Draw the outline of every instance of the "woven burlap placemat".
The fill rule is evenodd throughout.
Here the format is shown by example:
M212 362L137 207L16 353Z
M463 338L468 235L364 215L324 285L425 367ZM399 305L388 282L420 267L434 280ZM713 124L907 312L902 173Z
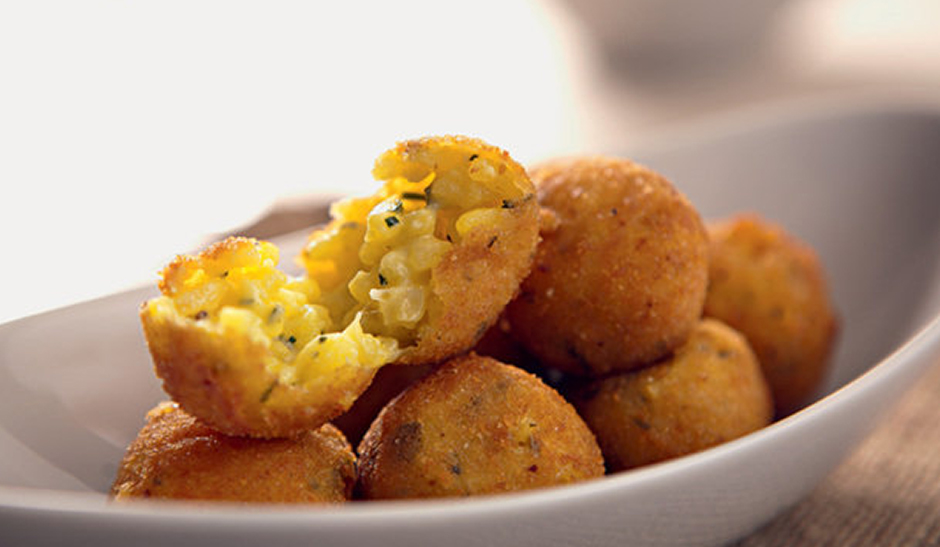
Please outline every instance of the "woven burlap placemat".
M844 546L868 547L940 545L940 396L940 366L935 366L889 413L869 438L808 497L795 507L739 543L737 547Z

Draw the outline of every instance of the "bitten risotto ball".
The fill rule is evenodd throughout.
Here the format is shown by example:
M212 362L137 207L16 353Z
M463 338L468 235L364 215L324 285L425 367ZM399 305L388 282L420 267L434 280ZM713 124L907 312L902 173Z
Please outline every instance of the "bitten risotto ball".
M360 462L359 489L365 499L422 498L481 495L559 485L601 476L605 472L602 457L593 435L569 403L534 376L520 369L472 353L447 362L430 375L405 391L384 408L359 445Z
M778 417L786 415L803 406L817 389L825 375L838 330L838 319L829 295L822 264L812 249L777 225L755 214L743 214L708 225L711 241L709 283L704 314L723 321L743 333L756 353L773 392Z
M437 137L404 142L379 157L372 174L385 183L374 196L341 201L331 207L332 223L311 235L299 258L306 275L294 279L277 270L278 249L268 242L230 237L195 256L180 256L165 269L159 285L162 295L144 304L140 314L151 355L166 392L186 410L226 434L265 437L289 436L323 424L345 411L368 386L379 367L392 363L417 365L441 361L471 348L493 323L529 271L538 236L538 208L527 172L504 151L467 137Z
M553 161L530 171L545 215L542 225L542 236L530 276L524 282L519 296L508 307L507 314L516 338L545 365L567 372L593 376L632 369L664 357L685 340L701 315L707 279L707 237L699 215L690 202L659 174L627 160L603 157L582 157Z
M770 392L754 355L743 336L716 320L703 320L673 356L649 367L597 380L573 397L579 411L594 433L602 449L609 472L614 472L662 461L703 450L757 430L771 423L773 411Z
M166 402L159 405L148 413L147 422L125 453L110 494L118 500L133 498L162 498L269 503L340 503L348 500L353 490L356 474L356 458L349 443L337 429L328 424L290 439L257 439L227 436L211 429L180 409L175 403Z

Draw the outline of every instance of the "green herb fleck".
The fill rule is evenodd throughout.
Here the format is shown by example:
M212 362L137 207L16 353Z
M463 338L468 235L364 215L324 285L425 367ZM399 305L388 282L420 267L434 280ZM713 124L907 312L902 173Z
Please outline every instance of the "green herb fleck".
M378 281L380 286L386 286L388 285L388 281L386 277L380 273L378 273Z
M405 200L420 201L427 201L428 197L425 193L413 192L403 192L401 197Z
M479 155L477 154L472 154L469 159L471 162L479 158Z
M325 343L328 339L329 338L325 335L320 335L317 340L318 340L319 343Z
M283 306L277 303L272 309L268 317L268 323L270 324L275 323L280 320L283 315L285 311Z
M515 208L516 204L509 200L502 200L502 204L501 207L505 209L510 209Z
M270 397L278 382L275 380L263 391L260 397L260 402L265 403Z
M385 223L387 227L391 228L401 223L397 216L392 215L385 218Z

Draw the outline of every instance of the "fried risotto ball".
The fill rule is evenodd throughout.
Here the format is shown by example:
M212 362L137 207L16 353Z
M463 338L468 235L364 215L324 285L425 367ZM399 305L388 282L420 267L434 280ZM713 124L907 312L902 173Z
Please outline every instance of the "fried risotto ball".
M756 353L773 392L778 417L786 415L803 406L817 389L825 375L838 330L838 318L829 296L824 269L813 249L777 225L753 213L746 213L709 224L710 244L710 278L704 314L721 320L743 333Z
M518 368L471 353L447 362L426 378L407 389L384 408L359 445L360 469L358 488L365 499L423 498L480 495L565 484L600 476L605 472L602 457L593 435L570 404L536 377Z
M277 270L278 249L270 243L234 237L215 244L198 255L177 257L163 272L159 285L162 295L144 304L140 314L151 355L166 392L189 412L225 434L267 437L289 436L318 426L343 413L368 386L377 370L386 363L417 364L436 362L469 349L495 320L529 270L538 236L538 208L527 172L504 151L467 137L438 137L404 142L379 156L372 174L384 184L375 195L334 203L331 223L312 234L298 259L306 273L295 279Z
M594 381L573 397L575 405L596 436L610 472L625 470L696 452L750 433L769 424L773 411L770 392L754 355L743 336L717 320L705 319L699 323L686 342L670 357L651 366Z
M146 424L129 447L120 465L111 493L115 499L122 500L133 498L163 498L270 503L342 503L351 498L356 476L356 459L351 446L339 430L328 424L289 439L262 439L226 436L208 427L171 402L160 403L148 413Z
M647 168L627 160L604 157L579 157L556 160L533 169L530 174L537 188L539 202L547 213L531 275L524 282L519 296L508 306L507 315L520 342L546 365L569 373L596 376L635 368L663 357L684 341L701 315L707 280L707 236L701 218L689 201L665 178Z

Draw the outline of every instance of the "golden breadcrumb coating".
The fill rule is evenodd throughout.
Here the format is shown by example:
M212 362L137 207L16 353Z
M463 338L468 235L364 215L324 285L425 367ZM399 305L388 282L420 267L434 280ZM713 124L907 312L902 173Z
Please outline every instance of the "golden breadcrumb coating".
M118 500L138 498L162 498L265 503L341 503L350 499L356 476L356 458L349 443L336 428L328 424L302 434L293 439L259 439L227 436L213 430L186 413L174 403L167 402L159 405L148 413L146 424L128 448L111 489L111 495Z
M365 499L419 498L479 495L544 487L575 482L603 475L604 467L600 451L592 434L570 404L536 377L520 369L472 353L447 362L430 375L407 389L384 408L359 445L360 462L359 489Z
M662 358L683 342L701 316L707 280L707 234L697 210L664 177L647 168L624 159L594 156L560 159L534 168L530 173L538 189L538 200L545 211L542 233L531 275L524 282L520 294L506 310L515 337L546 365L571 373L594 376L635 368Z
M705 304L705 314L723 321L743 333L756 353L773 392L778 416L784 416L803 406L816 391L824 378L839 329L839 320L829 295L823 266L814 250L781 227L755 214L741 214L734 217L710 223L710 279Z
M648 367L596 380L573 397L577 408L595 434L603 452L609 471L616 472L693 453L747 434L769 424L774 416L769 389L754 355L743 336L716 320L706 319L699 324L688 339L670 358Z

